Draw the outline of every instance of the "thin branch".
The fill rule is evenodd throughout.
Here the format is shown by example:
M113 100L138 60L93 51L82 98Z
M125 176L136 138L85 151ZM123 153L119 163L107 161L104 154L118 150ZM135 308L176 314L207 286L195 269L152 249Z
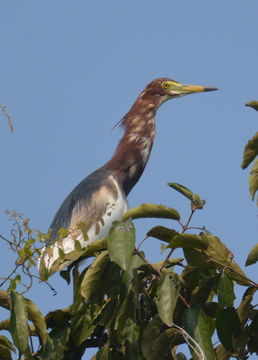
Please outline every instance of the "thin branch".
M13 122L11 117L7 111L6 108L6 106L2 104L0 104L0 107L3 113L6 117L7 118L11 133L12 132L14 132Z
M188 345L196 354L200 360L205 360L205 357L203 351L200 346L185 330L179 326L173 323L172 326L176 328L183 337Z

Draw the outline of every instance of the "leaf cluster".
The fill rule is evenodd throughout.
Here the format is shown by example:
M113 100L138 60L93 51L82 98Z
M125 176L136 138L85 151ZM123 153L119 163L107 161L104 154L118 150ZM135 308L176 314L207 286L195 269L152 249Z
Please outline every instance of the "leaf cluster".
M0 359L10 360L15 347L23 359L79 360L88 348L94 347L98 350L92 360L121 359L132 360L175 360L186 359L185 355L177 350L181 344L187 344L194 360L229 359L233 356L244 360L249 353L258 353L258 312L252 305L253 297L257 289L257 284L246 277L241 268L234 262L232 254L219 238L209 232L203 227L196 227L196 233L189 232L194 229L190 223L195 212L203 208L204 202L199 196L180 184L171 183L168 185L190 199L191 211L186 224L182 224L179 212L163 205L143 204L128 211L120 221L114 222L108 237L93 243L85 250L78 246L73 254L63 254L60 263L56 263L48 274L42 271L45 278L58 269L63 261L74 260L73 264L61 272L61 276L69 283L73 278L74 300L67 308L53 311L43 316L35 304L12 288L7 291L0 292L0 306L10 310L10 318L0 323L0 329L9 331L12 337L13 343L4 336L0 337ZM148 231L145 241L151 236L162 242L162 247L166 252L162 261L154 264L148 261L143 251L135 248L136 235L132 219L148 217L171 219L172 228L157 225ZM247 288L242 300L236 308L234 289L237 284ZM92 263L80 272L78 268L78 261L88 257L93 257ZM181 249L184 258L172 258L175 249ZM39 343L38 348L34 351L32 337L38 338ZM215 347L212 342L215 332L220 343Z

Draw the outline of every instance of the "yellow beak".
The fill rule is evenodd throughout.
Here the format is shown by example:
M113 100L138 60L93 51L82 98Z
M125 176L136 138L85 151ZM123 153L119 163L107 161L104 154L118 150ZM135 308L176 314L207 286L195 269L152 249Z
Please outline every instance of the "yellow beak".
M208 87L197 85L187 85L181 84L181 86L178 86L178 89L181 94L188 94L202 92L209 91L213 91L218 90L218 88L212 87Z

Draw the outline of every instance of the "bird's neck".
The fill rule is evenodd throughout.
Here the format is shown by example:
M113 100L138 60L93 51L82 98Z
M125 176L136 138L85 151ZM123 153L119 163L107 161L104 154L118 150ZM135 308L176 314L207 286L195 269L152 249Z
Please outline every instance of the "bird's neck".
M115 174L123 187L126 195L130 192L132 188L138 181L147 163L152 147L155 134L155 117L156 111L160 104L158 98L150 99L143 99L139 97L131 109L123 119L121 125L125 131L112 159L104 166L105 169L110 170Z

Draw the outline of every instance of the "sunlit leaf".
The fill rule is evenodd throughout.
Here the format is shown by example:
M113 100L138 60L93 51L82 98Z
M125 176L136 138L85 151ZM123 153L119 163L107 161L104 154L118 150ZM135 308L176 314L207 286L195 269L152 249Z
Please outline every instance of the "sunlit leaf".
M176 230L173 230L163 226L156 226L154 227L148 231L146 235L149 237L153 237L166 242L170 242L174 236L178 233Z
M248 142L245 147L244 150L242 165L241 164L242 169L245 169L254 159L257 156L258 152L258 131Z
M191 190L184 186L180 184L176 183L168 183L168 185L183 195L190 200L192 200L194 194Z
M109 253L110 259L122 268L122 269L126 271L130 265L131 257L134 248L135 240L135 230L134 226L130 220L123 222L115 222L110 230L107 242Z
M28 347L28 342L29 332L28 325L27 308L24 297L20 294L12 290L10 294L11 305L10 328L11 334L15 345L19 350L23 355Z
M258 189L258 158L255 162L253 167L250 173L249 180L249 189L250 195L252 200L254 200L255 195Z
M229 277L236 281L240 284L245 285L250 287L251 283L242 270L232 259L232 254L227 247L223 244L219 238L212 235L208 235L203 233L202 232L201 237L208 246L208 248L203 250L203 253L210 257L210 261L212 261L217 268L226 272Z
M258 260L258 242L252 249L249 254L246 261L245 266L248 266L253 264L257 262Z
M218 297L218 301L220 305L225 306L233 306L234 301L235 297L234 290L234 286L233 282L231 278L229 278L227 274L223 272L220 277L218 283L217 287Z
M172 239L168 247L173 248L190 248L203 249L207 249L208 245L207 243L203 241L203 240L200 236L193 234L189 234L183 233L185 234L176 234Z
M164 218L176 220L180 220L180 215L176 209L170 208L163 205L159 205L148 203L146 203L134 208L129 209L121 218L121 221L124 221L130 218L132 219L143 218Z
M211 339L212 335L210 331L208 320L206 315L201 308L192 308L184 310L182 321L183 321L182 325L184 329L198 344L200 348L203 353L205 359L215 360L215 352L214 352ZM200 360L201 356L196 353L191 347L190 349L191 353L194 360ZM198 349L192 344L192 345L198 353Z
M257 111L258 111L258 101L249 101L251 102L247 102L245 105L249 107L251 107Z

